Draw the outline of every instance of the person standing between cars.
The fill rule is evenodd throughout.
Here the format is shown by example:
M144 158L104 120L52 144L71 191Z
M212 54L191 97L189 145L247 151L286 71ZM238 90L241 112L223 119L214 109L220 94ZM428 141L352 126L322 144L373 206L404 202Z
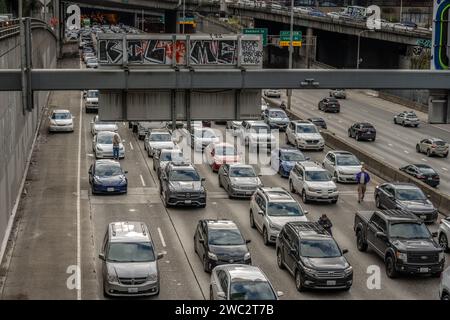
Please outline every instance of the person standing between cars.
M369 175L365 170L364 165L363 167L362 165L361 170L356 176L356 180L358 184L358 203L361 203L364 199L365 194L367 185L370 180L370 176Z
M331 236L332 234L332 230L331 232L332 224L332 223L330 219L328 218L326 214L321 214L323 215L319 218L318 222Z
M116 132L113 137L112 144L113 142L113 157L115 160L119 160L119 154L120 142L120 138L118 134Z

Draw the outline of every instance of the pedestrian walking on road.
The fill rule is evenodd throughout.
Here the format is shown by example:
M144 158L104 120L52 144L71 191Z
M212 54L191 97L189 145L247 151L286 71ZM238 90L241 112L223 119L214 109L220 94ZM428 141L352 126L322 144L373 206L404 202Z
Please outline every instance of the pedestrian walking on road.
M361 170L356 176L356 180L358 184L358 203L362 203L360 202L364 200L365 193L366 191L366 187L370 180L370 176L369 175L365 170L364 166L362 166Z
M119 154L120 142L120 138L118 134L116 132L113 137L112 144L113 142L113 157L115 160L119 160Z
M318 222L331 236L332 234L332 230L331 232L332 224L332 223L330 219L328 218L326 214L321 214L323 215L319 218Z

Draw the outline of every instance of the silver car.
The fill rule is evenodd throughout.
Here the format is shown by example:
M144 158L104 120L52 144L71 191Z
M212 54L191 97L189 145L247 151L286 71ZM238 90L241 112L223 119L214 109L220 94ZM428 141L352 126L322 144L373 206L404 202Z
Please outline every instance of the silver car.
M99 257L102 261L103 289L105 296L138 296L157 295L160 291L160 281L159 270L157 261L163 257L163 253L156 253L153 241L148 228L145 223L132 221L133 222L114 222L109 224L102 244L102 248Z
M145 138L144 143L144 148L147 152L149 157L153 157L157 149L173 149L175 146L174 142L173 142L171 133L168 131L163 129L159 130L160 129L156 129L148 132Z
M102 131L105 131L118 132L118 126L116 123L106 122L102 122L99 120L99 116L97 115L92 119L91 124L91 132L93 136Z
M242 125L242 121L227 121L226 125L226 129L229 130L231 130L231 132L233 136L237 136L238 135L240 130L241 130Z
M262 187L262 183L260 179L256 173L251 165L237 164L223 164L220 168L218 172L218 176L219 186L224 188L227 192L230 198L237 197L247 198L251 197L258 187Z
M441 277L441 281L439 291L439 298L442 300L449 301L450 299L450 267L449 267L442 273Z
M403 126L411 126L418 127L420 123L420 121L415 112L411 111L404 111L394 116L393 120L395 124L400 124Z
M449 152L449 144L441 139L435 138L428 138L420 141L416 146L416 151L420 153L426 153L428 157L432 156L433 155L438 155L446 158L448 156Z
M156 172L158 177L160 177L161 172L166 166L169 162L181 162L185 161L184 156L182 150L178 149L158 149L154 155L153 162L153 168Z
M87 69L88 68L98 68L98 62L96 58L89 58L86 62Z
M356 174L360 172L362 167L361 163L357 157L351 153L346 151L329 151L326 155L322 163L322 166L331 173L337 182L349 182L356 183Z
M92 146L96 159L103 158L113 158L113 144L112 142L115 132L107 131L102 131L95 135L92 144ZM125 158L125 149L122 142L120 142L119 147L119 158L121 159ZM120 140L120 135L119 138Z
M343 89L333 89L329 91L329 96L332 97L339 99L346 99L346 91Z
M74 132L73 117L69 110L53 110L49 118L49 129L48 127L49 132Z
M214 268L211 273L210 290L210 300L276 300L284 294L280 291L276 292L267 277L259 267L241 264L229 264L227 265L221 265Z
M97 90L90 90L86 91L84 96L85 102L85 107L86 113L88 113L94 111L98 111L99 103L99 91Z
M281 97L281 91L277 89L265 89L267 90L263 90L265 91L263 92L266 97L270 97L279 98Z
M441 220L438 233L438 241L442 248L447 252L450 250L449 244L450 234L450 217L446 217L446 218Z

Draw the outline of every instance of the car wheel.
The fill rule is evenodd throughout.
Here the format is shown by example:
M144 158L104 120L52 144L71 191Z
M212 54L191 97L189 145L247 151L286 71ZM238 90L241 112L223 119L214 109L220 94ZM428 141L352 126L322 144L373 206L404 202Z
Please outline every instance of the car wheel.
M304 204L308 203L308 201L305 190L303 190L302 193L302 199L303 203L306 203Z
M295 194L296 192L296 191L293 184L291 180L289 182L289 189L291 193Z
M394 124L397 124L397 121L395 117L394 120Z
M227 191L229 199L233 199L232 193L230 187L231 186L228 186Z
M356 141L360 141L360 137L359 134L355 134L355 137Z
M299 292L303 292L305 289L301 275L300 271L297 270L295 274L295 284L296 288Z
M386 271L387 276L392 279L397 277L398 275L397 271L395 269L394 258L393 260L392 256L388 256L385 263Z
M450 294L445 292L445 293L442 294L441 299L443 301L450 301Z
M285 269L284 262L283 264L283 259L281 249L280 249L278 250L277 251L277 264L280 269Z
M269 246L269 240L268 233L266 228L264 228L263 231L263 241L264 245Z
M348 137L350 137L351 139L352 135L351 132L352 131L348 130Z
M439 245L443 248L445 252L448 252L449 250L448 240L446 235L444 233L441 233L440 237L439 235Z
M419 125L420 124L417 124L413 126L417 128Z
M446 158L447 158L449 153L448 152L444 154L443 157Z
M336 204L338 200L339 199L334 199L330 202L333 204Z
M377 196L379 195L375 196L375 204L377 208L381 209L381 205L379 196Z
M105 298L109 298L110 297L106 290L104 284L103 287L103 295Z
M219 187L223 188L223 185L220 178L220 174L218 177L218 181Z
M430 148L429 150L428 148L426 153L429 158L431 155L431 153Z
M367 251L368 245L364 240L363 236L361 231L358 231L357 234L357 249L362 252L363 252Z
M204 271L208 273L210 272L207 257L206 259L206 255L203 255L203 265Z
M417 143L416 148L416 152L420 153L420 147Z
M251 228L255 229L256 228L255 224L252 210L250 210L250 216L249 214L250 224Z
M402 123L403 128L404 126L405 128L405 124L406 125L404 121Z

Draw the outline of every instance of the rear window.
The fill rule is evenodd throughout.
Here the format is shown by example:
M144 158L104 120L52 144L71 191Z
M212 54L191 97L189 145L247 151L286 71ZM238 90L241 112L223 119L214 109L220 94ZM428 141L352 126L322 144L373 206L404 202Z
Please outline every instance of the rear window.
M447 144L443 141L434 141L433 143L439 146L444 146Z

